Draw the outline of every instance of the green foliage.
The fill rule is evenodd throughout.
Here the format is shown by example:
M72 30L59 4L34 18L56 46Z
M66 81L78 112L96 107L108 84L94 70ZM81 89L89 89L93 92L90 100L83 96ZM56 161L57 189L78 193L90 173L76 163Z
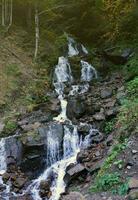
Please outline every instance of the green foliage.
M115 145L114 146L110 154L105 161L104 164L101 169L98 173L97 177L96 177L94 185L90 188L91 193L92 192L96 192L111 191L111 192L116 194L123 195L127 194L128 190L128 183L124 181L118 173L108 173L108 171L111 167L113 165L117 165L119 168L120 170L122 167L122 160L115 161L115 160L120 153L127 147L127 141L126 139L123 143L119 143Z
M117 173L107 173L109 174L105 174L97 179L95 185L91 187L90 191L95 192L111 191L111 192L116 194L123 195L127 194L128 190L128 184L123 182L120 175Z
M127 141L122 142L124 143L119 143L114 146L110 154L105 161L103 166L100 171L99 170L98 177L99 177L106 173L109 168L111 167L114 162L116 158L119 154L121 151L125 149L127 145Z
M138 76L138 56L133 56L135 57L132 57L129 61L123 68L123 72L127 81L128 80L134 79L135 76Z
M129 187L128 183L125 183L121 184L118 188L117 193L120 195L126 195L128 193Z
M10 134L15 134L13 132L15 131L17 127L17 123L16 122L11 120L12 121L7 121L5 122L5 126L3 132L3 134L9 135Z
M95 186L91 188L93 192L94 191L97 192L110 190L115 186L121 183L119 174L115 173L116 174L105 174L99 178L97 180Z
M127 84L127 91L130 99L131 98L132 99L133 97L133 99L137 97L138 97L138 77L135 77L134 79Z
M113 131L115 123L115 119L112 120L107 122L106 121L104 128L104 132L107 134L111 133Z
M121 106L120 111L118 118L116 127L120 130L119 131L123 134L124 133L122 132L127 130L128 135L129 134L131 134L131 131L135 129L137 125L138 119L138 98L134 98L133 100L125 100L123 105ZM124 137L126 137L125 134Z
M122 169L123 163L125 161L121 160L118 160L113 163L115 165L120 169Z
M5 66L5 72L7 76L20 76L21 74L20 70L18 65L14 64L10 64L10 65Z

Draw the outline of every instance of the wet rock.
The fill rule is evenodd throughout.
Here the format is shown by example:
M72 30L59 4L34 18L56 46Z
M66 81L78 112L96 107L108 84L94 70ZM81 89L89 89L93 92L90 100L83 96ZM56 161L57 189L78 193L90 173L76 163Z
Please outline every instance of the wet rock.
M121 65L126 63L127 62L129 57L131 53L130 54L128 50L125 50L122 55L114 55L108 52L104 51L100 52L100 54L104 59L106 62L109 61L115 64L120 65L121 63Z
M4 129L4 125L5 126L1 121L0 124L0 133L2 133Z
M6 158L7 164L8 165L13 164L17 163L15 164L20 164L22 159L22 154L23 148L21 142L17 139L19 138L14 137L10 137L5 140Z
M24 129L22 130L26 132L37 129L41 126L41 123L37 122L36 122L33 124L22 125L21 128Z
M112 108L108 109L105 113L107 118L111 117L116 116L117 112L118 111L114 108Z
M83 165L78 163L79 164L71 165L69 166L66 171L66 176L65 174L64 180L66 184L70 184L72 180L73 180L79 177L80 176L83 178L85 178L87 174L87 170L86 169Z
M138 188L138 177L132 177L129 181L129 187L130 189L134 189Z
M37 122L42 123L48 122L52 119L51 117L51 113L44 111L46 112L42 112L41 109L37 111L33 111L33 112L28 114L18 121L18 125L21 126L31 124L35 124L36 122L39 123Z
M26 194L22 196L20 196L14 197L16 196L12 197L13 196L9 197L9 200L32 200L34 199L30 196L32 195Z
M52 114L58 114L60 111L60 103L59 99L55 98L51 99L50 98L49 110L50 110Z
M39 127L38 129L30 132L28 132L21 136L21 140L23 144L24 151L21 167L24 172L30 173L33 178L34 178L40 173L41 173L45 166L48 164L49 160L47 159L48 160L45 159L47 154L47 143L48 137L52 137L50 138L59 142L59 150L61 153L62 155L62 145L64 132L63 131L63 125L56 122L52 122L48 124L49 125ZM35 170L35 174L34 172Z
M104 137L102 133L99 132L98 131L96 135L92 137L92 144L95 143L97 144L103 141Z
M9 180L10 176L10 174L6 172L2 175L2 178L5 183Z
M102 113L95 113L97 114L93 115L93 118L97 121L101 121L105 120L105 115Z
M61 200L87 200L85 198L81 193L77 192L70 192L69 194L62 197Z
M78 153L77 158L77 162L79 163L83 163L84 161L89 160L89 152L86 150L82 150Z
M113 142L113 138L114 139L112 134L110 134L107 138L105 142L106 142L107 146L111 146Z
M40 193L41 198L47 197L49 199L51 197L52 193L50 189L50 181L41 181L40 186L40 190L39 195Z
M138 198L138 189L133 189L135 190L131 190L128 196L128 199L131 200L137 200Z
M102 159L98 161L97 162L88 164L87 167L89 168L87 168L90 173L92 174L101 169L104 163L105 159Z
M115 100L111 98L106 100L110 100L106 102L104 102L104 105L101 105L105 108L113 108L115 106L116 102L116 100Z
M82 135L87 135L89 133L91 126L90 128L89 124L83 124L83 123L79 125L78 128L78 132Z
M40 169L43 169L44 164L44 156L46 140L46 133L44 127L40 127L36 130L30 131L22 135L20 139L23 145L23 156L21 164L21 168L24 172L28 172L32 174L32 176L36 175L39 171L40 173ZM35 174L34 172L35 170Z
M27 181L27 179L26 178L18 177L17 177L13 183L13 186L20 189L24 187L24 186Z
M21 136L21 140L24 146L30 147L37 146L43 146L45 143L46 135L45 137L44 132L41 131L42 128L39 129L30 131L26 133Z
M113 92L111 88L106 88L102 90L101 93L101 98L103 99L110 98L112 96Z
M0 192L4 191L6 188L6 186L2 184L0 184Z
M78 98L71 98L68 100L67 111L67 116L69 119L78 118L82 117L84 114L86 110L86 108L84 102L80 101L80 99Z

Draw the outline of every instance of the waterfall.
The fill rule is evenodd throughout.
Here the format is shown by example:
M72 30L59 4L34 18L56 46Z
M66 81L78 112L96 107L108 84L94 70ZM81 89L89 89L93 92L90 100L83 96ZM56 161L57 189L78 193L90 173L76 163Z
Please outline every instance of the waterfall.
M1 196L3 200L9 200L9 197L6 195L8 194L10 190L10 186L9 186L5 184L4 183L2 179L2 175L6 172L7 168L6 157L6 151L5 147L6 139L4 138L3 137L0 141L0 185L3 185L5 188L3 192L2 193L2 197L0 192L0 198Z
M55 139L54 134L53 134L51 126L50 126L49 130L47 134L47 154L48 166L50 166L55 163L59 160L60 160L60 155L59 151L60 147L59 141Z
M71 122L67 117L66 113L68 102L68 97L82 94L86 93L89 89L89 83L93 78L97 78L97 73L95 69L92 65L85 61L80 61L80 67L81 75L79 84L73 85L74 81L68 57L70 57L81 54L78 47L74 39L68 37L68 53L66 57L59 57L58 63L55 68L53 79L53 85L61 105L61 113L57 117L53 118L53 122L48 124L46 146L46 155L47 167L39 177L33 181L21 195L16 194L12 194L19 197L29 192L34 200L41 200L40 191L40 185L42 181L46 181L50 179L50 189L52 194L49 200L59 200L61 194L65 191L66 185L64 181L64 175L65 177L67 167L71 164L75 164L76 162L77 155L80 151L81 148L86 148L90 145L94 131L98 131L91 126L88 136L82 139L81 138L78 133L78 127ZM1 139L0 142L0 174L2 174L6 171L7 167L6 162L5 139ZM58 130L54 127L57 125L61 125L63 134L62 140L58 138ZM88 54L87 48L80 44L81 50L84 54ZM66 87L70 88L69 94L65 96L65 92ZM10 187L6 187L5 194L10 192ZM3 183L2 178L0 178L0 184ZM3 200L9 200L5 198L3 194Z
M53 154L53 143L49 143L51 144L50 153L54 159L52 159L51 166L47 169L44 172L37 180L35 180L29 188L29 190L31 190L32 195L34 199L41 200L41 198L39 195L39 188L41 181L46 180L52 173L53 179L51 187L52 195L53 196L49 199L52 200L58 200L60 196L60 194L64 192L65 190L66 184L64 183L64 179L65 173L67 166L69 166L70 163L75 163L76 161L76 157L79 151L79 139L76 126L73 126L73 130L68 127L69 126L64 125L64 129L63 148L63 158L59 161L58 162L58 158L56 162L55 161L56 156L57 154L58 156L59 152L56 145L54 145L55 149ZM55 153L56 151L58 153L56 154ZM52 163L53 161L53 165Z
M63 126L64 131L63 144L63 154L61 159L60 156L60 150L59 143L57 139L53 137L52 129L49 129L47 143L47 157L49 165L49 168L45 170L39 178L33 182L30 188L32 195L34 199L40 200L41 198L39 194L39 187L42 180L47 180L52 173L51 189L52 195L50 200L58 200L61 194L65 191L66 185L64 182L64 177L66 172L66 168L72 163L75 163L77 155L81 147L84 148L88 146L91 140L91 133L93 132L93 128L91 126L89 135L84 140L80 140L77 129L77 126L73 125L71 121L67 118L66 113L67 103L67 99L65 98L64 91L66 87L70 86L69 96L73 96L77 94L82 94L88 91L89 87L89 83L93 78L97 78L97 74L95 68L91 65L85 61L81 61L81 74L80 81L85 83L83 84L73 85L73 78L71 70L71 67L69 63L68 58L63 57L59 57L58 63L55 68L53 84L61 104L61 113L56 117L53 120L57 121L57 123L65 123ZM73 39L68 37L68 55L69 57L80 54L75 42ZM82 44L81 46L83 51L86 55L88 53L86 48Z
M88 54L88 50L86 49L84 45L80 44L78 49L78 46L75 40L72 38L68 36L67 35L68 45L68 56L70 57L79 55L80 53L87 54Z
M63 57L59 57L58 65L55 67L54 78L53 84L55 88L55 90L59 96L58 97L60 101L61 105L61 110L62 110L60 114L60 115L55 118L54 119L54 120L62 122L63 121L67 120L66 112L67 102L64 98L64 90L66 86L66 84L71 84L73 80L72 74L71 71L70 65L67 58Z
M85 61L81 60L82 69L81 70L81 81L88 82L90 82L93 78L97 78L97 73L95 69L92 65Z
M70 37L67 37L68 41L68 56L70 57L75 56L79 54L79 52L77 48L76 43L74 39Z
M6 173L5 172L7 168L6 159L5 143L5 139L4 138L0 140L0 174Z
M54 84L55 90L59 96L63 96L64 92L64 89L66 85L64 84L69 83L71 83L73 81L73 77L72 77L70 65L67 58L63 57L59 57L58 64L55 68L54 77L53 86Z

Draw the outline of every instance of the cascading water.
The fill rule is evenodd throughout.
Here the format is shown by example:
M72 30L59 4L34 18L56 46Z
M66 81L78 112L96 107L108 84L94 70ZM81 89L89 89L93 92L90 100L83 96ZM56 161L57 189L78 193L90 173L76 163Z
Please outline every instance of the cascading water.
M67 117L66 113L67 107L67 98L69 96L73 96L77 95L82 94L88 91L89 87L89 83L93 78L97 78L97 74L95 68L91 65L85 61L81 61L81 71L80 84L76 85L73 85L73 78L70 65L67 58L75 55L79 55L79 50L76 43L73 39L68 37L68 57L59 57L58 65L55 68L53 83L56 92L60 101L61 105L61 112L58 116L54 118L52 123L55 124L62 125L63 129L63 134L62 141L58 140L56 131L53 131L53 126L49 124L49 128L47 132L46 157L48 167L44 171L38 178L31 183L21 196L29 192L34 200L41 200L40 193L40 187L41 181L45 181L50 179L50 184L52 195L48 200L59 200L61 194L65 191L66 185L64 181L64 175L65 177L67 167L72 163L76 163L76 159L77 155L81 148L85 148L85 147L89 146L93 132L97 130L90 127L89 135L83 139L79 138L78 129L77 131L77 126L72 123ZM7 168L5 157L6 157L5 152L5 139L0 140L0 160L1 158L0 167L0 174L4 173ZM71 88L69 94L67 97L64 93L65 88L69 86ZM81 50L84 54L88 53L87 49L81 44ZM6 187L5 194L10 191L10 187ZM0 178L0 183L4 184L3 183L2 178ZM3 200L7 200L9 199L3 198ZM62 145L62 151L60 150ZM20 195L14 194L16 196Z
M92 65L85 61L81 60L82 69L81 72L81 81L84 82L82 81L86 82L90 82L93 78L97 78L97 73L95 69Z
M53 119L61 122L67 120L66 112L67 102L64 98L64 90L67 83L70 84L72 83L73 79L71 72L70 64L69 63L67 58L63 57L59 57L58 65L56 66L54 74L54 79L53 84L55 88L55 90L59 96L58 97L60 101L61 105L61 109L62 111L58 117L57 117Z
M70 57L75 56L79 54L79 50L77 48L76 43L74 39L70 37L67 37L68 41L68 56Z
M50 126L48 133L47 134L47 165L50 166L55 163L59 160L60 160L60 152L59 154L60 146L59 141L55 139L54 135L52 134L52 130Z
M2 174L6 171L7 167L6 162L6 157L5 144L5 139L1 139L0 142L0 174Z
M79 47L81 48L78 48L76 41L72 38L67 36L68 42L68 57L76 56L80 54L80 53L87 54L88 54L88 52L86 48L85 49L84 45L80 44Z
M76 94L82 94L88 91L89 87L89 83L93 78L97 78L97 74L95 69L88 63L84 61L81 61L81 67L82 65L81 74L81 81L86 83L79 85L73 85L73 79L70 65L68 59L64 57L60 57L58 63L58 64L55 68L53 85L60 101L61 105L61 112L58 117L53 119L58 123L62 123L68 121L68 123L63 125L64 132L63 143L63 153L62 158L63 159L59 160L59 143L52 138L52 129L48 134L48 152L47 156L50 161L51 166L47 169L44 172L38 179L34 181L31 187L32 195L37 200L42 199L39 195L39 187L42 180L47 180L51 173L53 178L52 177L51 189L52 195L50 200L57 200L60 198L60 194L65 191L66 185L64 182L64 177L66 172L66 168L72 163L75 163L77 155L80 150L80 146L84 146L88 145L89 141L89 136L84 141L80 141L77 129L77 126L73 125L71 121L67 119L66 112L67 104L67 100L65 99L64 90L66 86L71 86L72 89L70 91L69 96L72 96ZM75 42L72 38L68 38L69 43L68 46L69 51L68 54L69 57L80 54L76 46ZM82 46L83 51L86 55L88 53L85 47Z
M6 159L6 155L5 144L6 138L5 140L4 138L0 140L0 185L3 185L4 190L3 191L1 195L0 193L0 197L4 200L8 200L9 198L8 199L7 195L10 189L10 186L4 184L3 180L2 179L2 175L6 172L7 168Z

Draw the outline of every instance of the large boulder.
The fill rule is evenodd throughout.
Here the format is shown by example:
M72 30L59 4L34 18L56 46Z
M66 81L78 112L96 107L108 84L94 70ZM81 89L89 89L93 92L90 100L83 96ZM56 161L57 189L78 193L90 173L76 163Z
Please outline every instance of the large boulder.
M47 112L49 111L45 112L47 111L43 112L40 108L40 110L34 111L28 114L27 114L20 119L18 121L18 126L22 126L21 127L25 125L31 124L35 124L36 122L39 123L44 123L49 122L52 118L51 113Z
M101 98L103 99L110 98L112 96L113 92L111 88L105 88L101 90Z
M22 159L23 150L22 143L19 141L17 137L13 136L6 138L5 141L6 158L7 165L14 164L20 164Z
M41 181L40 185L40 189L39 193L42 199L43 198L48 198L49 199L51 197L52 193L50 187L50 181Z
M85 198L81 193L77 192L70 192L68 195L62 196L61 200L87 200Z
M79 164L73 164L69 166L66 170L66 174L64 178L64 180L66 184L69 184L73 181L71 180L78 179L79 177L84 178L85 178L87 174L87 170L82 164L78 163Z
M0 132L1 134L3 130L5 125L1 122L0 123Z
M73 118L77 118L77 119L83 116L86 110L86 107L84 102L79 99L81 98L72 98L74 97L70 98L68 101L67 110L67 117L72 120Z
M59 114L60 110L61 110L60 107L60 103L59 99L55 98L51 98L49 104L49 110L50 110L52 114Z
M36 176L40 173L41 173L45 166L50 164L52 162L51 159L54 159L52 153L50 156L50 145L52 145L51 141L52 142L54 142L59 145L57 148L57 150L61 156L62 152L63 135L64 135L63 129L63 125L59 123L55 122L51 122L51 123L42 126L35 130L30 131L23 134L20 139L23 145L23 157L21 165L22 170L26 172L28 172L32 174L32 176ZM58 155L58 152L54 152L57 153ZM48 154L48 159L47 157ZM35 170L35 174L34 172Z

